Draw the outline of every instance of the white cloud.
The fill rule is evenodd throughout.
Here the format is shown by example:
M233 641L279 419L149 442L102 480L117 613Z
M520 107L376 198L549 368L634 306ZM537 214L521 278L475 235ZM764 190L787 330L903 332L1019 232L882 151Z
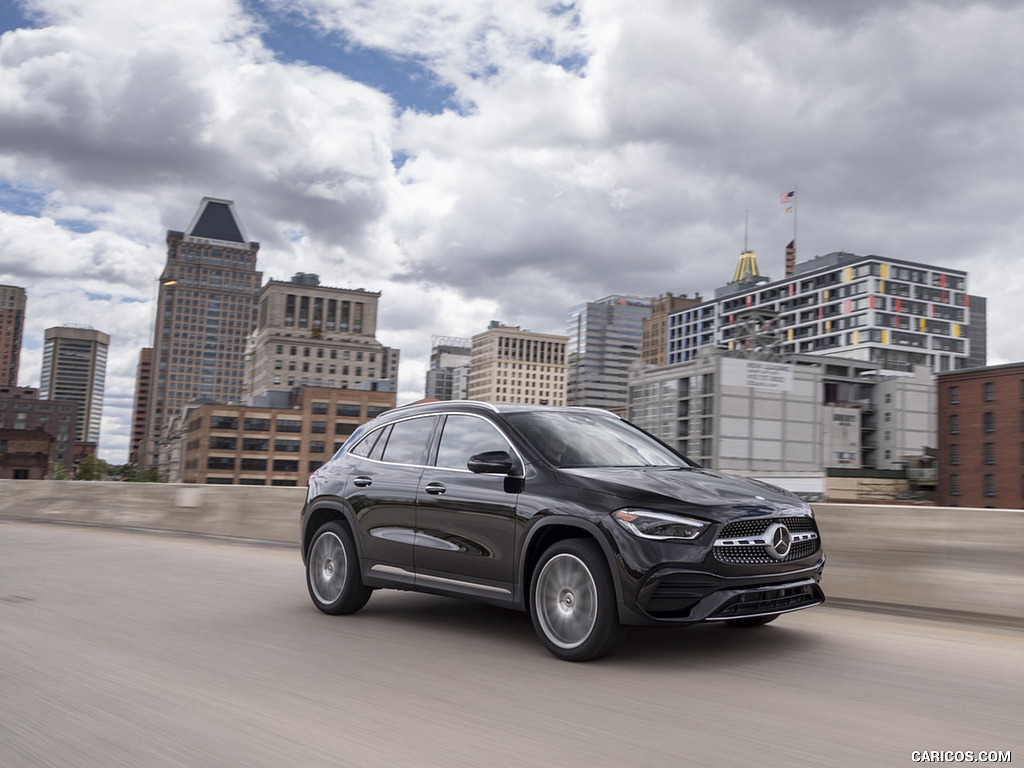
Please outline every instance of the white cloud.
M104 457L123 462L137 351L147 340L152 287L165 259L164 231L186 227L203 195L233 199L250 236L262 243L258 265L268 279L315 271L324 284L381 290L380 337L402 351L402 398L421 392L431 334L471 336L493 318L543 331L561 331L567 306L613 293L710 292L732 276L749 209L749 237L765 272L779 276L794 220L775 202L798 183L800 258L842 249L967 269L974 292L989 296L990 357L1000 361L1024 359L1013 316L1021 225L1024 52L1019 47L1024 11L1017 2L774 3L593 0L523 3L470 0L149 0L30 0L39 28L7 31L0 40L0 201L14 201L0 217L0 281L29 288L25 376L37 376L42 329L66 322L87 323L113 336L108 391L121 397L105 410ZM416 83L448 89L451 108L427 114L326 66L292 63L265 46L259 35L301 17L310 61L345 61L346 52L366 51L419 65ZM270 8L287 17L259 17Z

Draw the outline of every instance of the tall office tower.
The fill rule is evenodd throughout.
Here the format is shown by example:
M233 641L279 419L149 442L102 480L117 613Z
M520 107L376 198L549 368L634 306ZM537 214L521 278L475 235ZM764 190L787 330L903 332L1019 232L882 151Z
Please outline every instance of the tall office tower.
M153 342L151 388L146 421L145 443L139 454L139 468L144 470L157 465L159 436L165 423L186 404L199 398L225 402L240 400L243 384L243 362L246 340L254 327L257 297L263 274L255 269L259 243L248 240L232 201L204 197L186 231L167 230L167 261L160 278Z
M426 374L425 391L425 398L432 398L445 401L465 399L468 394L468 375L471 356L471 340L467 338L459 338L443 336L433 336L431 340L432 346L429 369Z
M140 449L145 437L146 418L150 393L152 366L152 348L146 347L140 351L136 372L136 382L133 406L133 418L129 449L128 463L133 464L138 463Z
M0 285L0 386L16 387L18 374L26 304L26 293L24 288L14 286Z
M385 389L378 386L382 379L390 382L390 391L397 391L397 351L385 347L375 338L379 292L321 286L316 274L298 273L290 282L271 280L259 291L256 328L247 345L243 399L248 399L265 391L287 389L300 386Z
M537 333L493 321L486 332L472 336L468 394L468 398L485 402L551 405L565 405L566 377L566 348L568 340L565 336Z
M44 334L44 346L40 390L43 399L78 402L80 416L76 431L76 443L99 443L107 358L110 339L109 335L86 326L66 325L45 329Z
M780 338L778 353L831 355L876 363L886 370L911 372L915 366L928 366L936 373L984 364L985 301L967 294L967 272L895 259L835 252L796 265L793 276L774 282L762 276L734 281L716 290L714 298L670 315L666 358L669 365L694 359L702 346L734 349L745 330L749 311L758 310L765 316L773 316Z
M702 301L699 293L693 299L684 295L676 296L671 293L667 293L651 300L650 316L642 320L642 346L641 355L644 362L656 366L663 366L667 364L668 316L673 313L690 306L698 304Z
M627 378L630 365L641 358L643 321L650 316L651 299L646 297L615 295L569 308L566 331L569 338L567 365L567 405L625 410L627 402Z

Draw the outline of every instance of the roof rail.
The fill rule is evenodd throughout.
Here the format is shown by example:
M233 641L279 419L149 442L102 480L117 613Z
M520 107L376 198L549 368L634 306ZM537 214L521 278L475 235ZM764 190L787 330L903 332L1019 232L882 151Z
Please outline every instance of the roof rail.
M499 414L500 410L493 404L485 401L467 400L450 400L448 401L438 400L424 403L420 402L407 404L391 410L398 410L413 407L419 407L434 406L445 407L453 405L478 405L489 409Z

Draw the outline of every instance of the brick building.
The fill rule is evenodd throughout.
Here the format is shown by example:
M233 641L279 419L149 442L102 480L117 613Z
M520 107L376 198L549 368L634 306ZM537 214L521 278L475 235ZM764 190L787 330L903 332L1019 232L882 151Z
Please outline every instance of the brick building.
M42 429L23 430L19 429L0 429L0 479L46 479L49 475L49 459L54 438Z
M278 405L269 397L265 404L231 405L206 403L195 407L188 416L184 431L183 470L182 481L186 483L290 486L304 486L309 475L329 459L359 425L395 406L397 396L393 392L323 387L305 387L289 393L267 393L284 396L285 402Z
M51 476L54 464L61 464L65 473L70 476L73 472L76 461L76 433L79 417L79 406L76 402L39 399L39 389L22 387L0 387L0 430L12 430L28 432L39 430L52 437L46 455L47 469L42 476ZM34 446L31 451L34 455L40 449Z
M938 442L940 466L936 500L943 506L1010 508L1024 507L1024 362L947 372L938 374Z

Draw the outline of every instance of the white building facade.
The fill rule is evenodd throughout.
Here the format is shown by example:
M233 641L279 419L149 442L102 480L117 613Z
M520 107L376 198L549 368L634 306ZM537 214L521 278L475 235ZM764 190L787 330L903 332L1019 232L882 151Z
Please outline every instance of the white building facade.
M773 282L764 277L736 281L716 290L714 298L669 316L667 359L669 364L690 361L705 347L733 348L744 332L741 315L754 309L773 316L781 354L823 354L874 363L885 369L908 372L924 364L935 372L985 365L985 299L969 296L966 272L907 261L837 252L797 264L793 276Z

